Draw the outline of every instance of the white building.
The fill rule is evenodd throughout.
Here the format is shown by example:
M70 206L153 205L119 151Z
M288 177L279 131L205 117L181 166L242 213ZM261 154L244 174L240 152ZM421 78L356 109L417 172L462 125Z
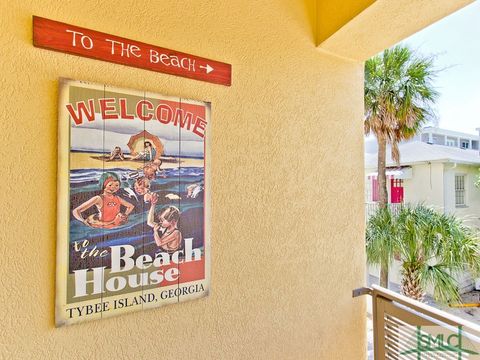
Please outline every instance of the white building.
M431 144L438 145L442 145L451 147L455 147L463 149L479 150L479 136L471 134L459 132L443 129L436 127L429 126L422 129L423 130L412 139L414 141L420 141Z
M390 148L387 148L387 180L388 200L393 210L402 204L414 204L421 203L435 208L440 211L455 215L463 220L465 224L480 229L480 189L476 188L474 184L480 169L480 155L478 150L471 150L472 146L478 148L478 136L459 133L456 142L446 145L441 145L415 140L399 144L400 156L400 165L392 161ZM375 211L378 198L377 167L377 151L365 154L365 190L366 212L367 217ZM416 138L438 141L451 141L453 132L427 127L427 131L421 134ZM473 282L470 275L466 274L459 279L461 291L467 291L473 289ZM390 281L400 284L400 265L396 260L392 267ZM369 273L378 277L378 269L370 266Z
M390 149L387 149L387 184L389 202L393 204L402 203L423 203L434 207L441 211L454 214L463 219L467 225L480 227L480 189L475 188L474 183L479 172L480 164L480 156L478 151L455 148L447 146L433 145L422 142L414 141L399 145L401 157L399 166L391 158ZM365 154L366 184L365 199L367 204L375 203L378 199L377 180L377 154Z

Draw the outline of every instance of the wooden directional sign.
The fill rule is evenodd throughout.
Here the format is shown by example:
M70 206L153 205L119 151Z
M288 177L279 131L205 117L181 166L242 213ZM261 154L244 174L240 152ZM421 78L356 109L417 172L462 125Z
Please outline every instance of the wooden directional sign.
M38 47L130 66L189 78L229 86L231 85L231 65L224 63L184 53L96 31L35 16L33 16L33 45Z

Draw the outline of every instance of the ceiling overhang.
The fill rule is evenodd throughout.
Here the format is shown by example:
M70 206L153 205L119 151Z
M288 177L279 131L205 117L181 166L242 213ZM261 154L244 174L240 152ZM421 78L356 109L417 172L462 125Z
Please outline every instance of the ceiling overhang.
M316 7L316 33L317 45L319 49L344 58L360 61L364 61L385 49L397 43L424 28L473 2L472 0L347 0L341 2L330 0L317 0Z

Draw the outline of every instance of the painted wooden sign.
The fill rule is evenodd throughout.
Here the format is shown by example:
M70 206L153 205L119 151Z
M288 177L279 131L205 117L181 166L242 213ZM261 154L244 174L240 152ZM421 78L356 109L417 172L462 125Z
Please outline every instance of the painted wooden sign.
M196 56L104 33L39 17L33 16L33 45L38 47L120 64L194 79L229 86L231 85L231 65L225 63Z
M204 297L209 293L210 269L209 183L208 129L210 121L210 104L202 102L63 79L60 83L58 185L56 324L60 326Z

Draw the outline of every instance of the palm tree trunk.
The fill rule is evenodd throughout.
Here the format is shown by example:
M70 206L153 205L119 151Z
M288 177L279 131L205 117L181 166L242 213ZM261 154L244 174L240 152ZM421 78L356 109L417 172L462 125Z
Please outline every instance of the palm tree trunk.
M388 196L386 184L386 139L382 136L377 136L378 144L378 166L377 164L379 195L379 208L386 208L388 203ZM382 263L380 267L380 286L388 289L388 281L389 263Z
M388 289L388 265L382 264L381 263L380 270L380 286L381 286Z
M425 292L422 288L418 276L418 271L412 268L407 267L403 269L402 273L401 292L402 294L415 300L423 302L425 297Z
M379 207L383 208L387 207L388 201L388 196L386 180L386 139L382 136L377 137L378 143L378 163L377 167L378 171L379 200Z

